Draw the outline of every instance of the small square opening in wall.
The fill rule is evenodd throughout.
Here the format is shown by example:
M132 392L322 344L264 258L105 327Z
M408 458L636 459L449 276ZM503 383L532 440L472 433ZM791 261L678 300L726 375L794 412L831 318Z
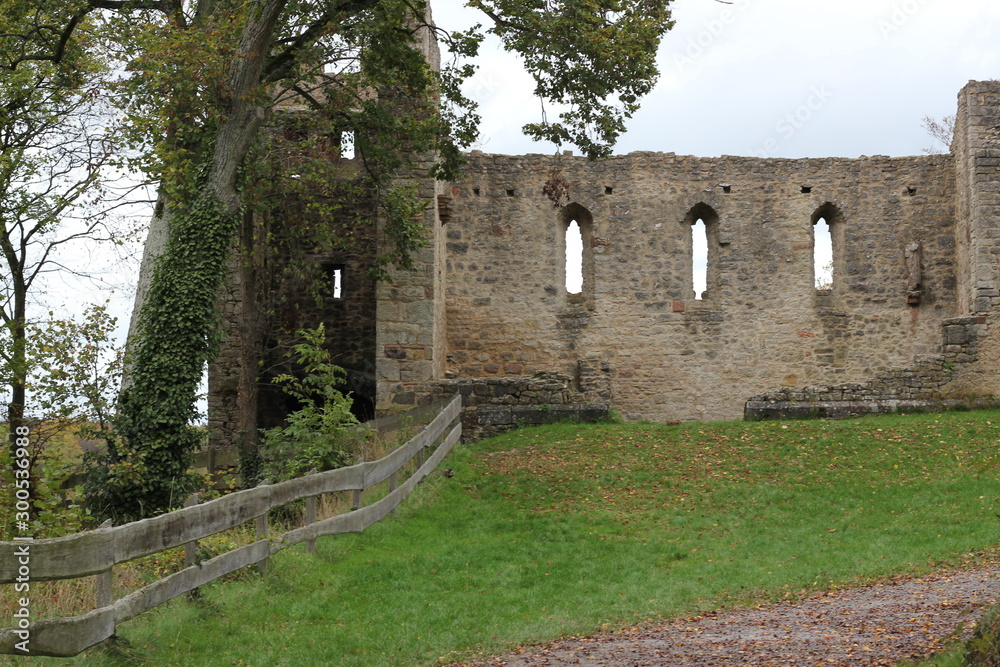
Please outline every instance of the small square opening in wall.
M810 194L813 187L809 186L801 186L801 193L804 194Z
M731 193L731 184L722 183L724 184L720 184L724 193L728 194Z
M476 196L480 196L482 190L478 187L473 187L472 190L474 195Z
M510 197L516 196L515 195L515 190L513 189L507 189L506 191L506 195Z
M915 187L907 187L906 190L906 194L909 196L914 196L917 192L917 188Z
M613 187L611 186L605 186L604 190L604 194L607 195L612 195L613 193Z

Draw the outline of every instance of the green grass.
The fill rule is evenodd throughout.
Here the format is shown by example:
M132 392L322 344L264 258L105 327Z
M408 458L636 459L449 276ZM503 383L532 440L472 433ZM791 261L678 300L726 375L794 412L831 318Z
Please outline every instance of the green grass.
M964 642L954 642L938 653L924 659L913 661L905 661L897 663L896 667L964 667L964 658L966 650Z
M901 574L992 561L999 527L1000 411L865 418L860 420L660 425L557 425L523 430L456 450L444 465L455 470L455 477L432 476L396 515L360 535L321 539L316 557L294 548L278 555L267 578L206 587L200 604L177 601L122 626L123 643L111 651L95 650L72 664L231 665L423 665L505 651L529 642L641 624L728 606L759 603Z

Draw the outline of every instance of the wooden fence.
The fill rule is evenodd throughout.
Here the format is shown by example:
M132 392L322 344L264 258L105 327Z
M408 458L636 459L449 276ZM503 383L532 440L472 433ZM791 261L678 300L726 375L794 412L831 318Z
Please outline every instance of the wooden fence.
M26 542L0 542L0 584L17 583L25 545L29 546L30 581L73 579L98 574L96 609L84 615L30 622L29 655L72 656L115 635L116 626L154 607L241 568L256 564L264 572L270 555L290 545L305 542L311 550L317 537L342 533L359 532L392 512L423 478L430 474L461 437L461 397L456 396L413 438L381 459L234 493L203 504L190 503L182 509L149 519L67 536ZM112 566L186 544L186 568L115 601L111 592ZM196 541L252 520L256 520L257 541L196 564ZM271 509L302 498L306 499L306 525L272 539L267 538L267 516ZM353 511L315 522L315 502L318 494L354 490ZM0 654L26 655L15 647L23 638L16 627L0 629ZM388 478L390 493L373 504L362 507L362 491ZM401 485L395 485L397 471L416 456L418 470ZM425 453L438 441L438 445L425 461Z

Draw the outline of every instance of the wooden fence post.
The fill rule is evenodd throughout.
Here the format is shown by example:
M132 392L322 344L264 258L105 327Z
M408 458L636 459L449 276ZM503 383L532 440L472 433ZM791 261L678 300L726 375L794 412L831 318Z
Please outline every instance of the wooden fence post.
M352 511L360 509L362 506L362 489L354 489L353 492L352 507Z
M185 567L189 567L196 564L199 560L197 555L199 545L197 540L185 543L184 547L185 559ZM184 502L184 507L190 507L199 503L199 493L194 493ZM188 592L187 596L189 601L195 601L199 596L199 591L197 588Z
M102 608L110 605L114 602L113 595L113 565L105 571L97 575L96 586L96 608ZM112 526L112 520L108 519L100 525L99 528L106 528Z
M266 538L269 532L269 510L256 518L256 539ZM269 562L269 557L266 557L257 563L258 572L262 576L267 574ZM256 487L259 488L269 484L269 480L265 479L260 482Z
M388 482L389 492L391 493L396 490L397 486L397 472L395 471L389 475ZM393 515L397 514L396 513L396 508L395 507L389 512Z
M317 516L317 496L311 495L306 498L305 507L305 525L307 526L316 522ZM316 539L306 540L306 549L308 553L315 553L316 549ZM315 467L306 475L311 475L317 472Z

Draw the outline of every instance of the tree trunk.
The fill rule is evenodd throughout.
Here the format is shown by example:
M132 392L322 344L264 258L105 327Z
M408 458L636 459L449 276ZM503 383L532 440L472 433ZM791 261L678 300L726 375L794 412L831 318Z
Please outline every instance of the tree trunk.
M239 270L241 275L241 302L239 327L240 347L237 392L237 421L236 436L242 484L245 489L255 487L260 478L262 461L258 446L257 429L259 362L263 354L263 320L259 296L259 264L255 240L253 212L247 211L243 217L241 232L241 253Z
M18 468L16 461L21 458L28 458L29 500L34 500L37 496L38 480L33 467L39 453L30 449L33 444L32 434L21 429L26 425L25 417L26 405L26 389L28 374L26 311L27 292L28 288L24 283L24 275L16 270L13 276L14 317L10 329L12 339L11 362L11 399L8 405L9 448L14 469ZM17 457L18 443L19 438L27 438L28 457Z
M260 86L264 60L285 0L270 0L262 4L243 28L242 37L227 78L225 117L211 141L212 153L207 176L170 212L169 233L141 307L138 336L134 346L130 385L122 394L118 431L141 457L142 480L123 480L115 508L129 516L148 516L182 502L191 479L188 471L199 436L188 425L195 413L194 401L205 364L212 354L218 328L215 309L218 292L226 270L226 260L240 224L241 197L237 185L238 171L262 123L265 112L253 102Z

